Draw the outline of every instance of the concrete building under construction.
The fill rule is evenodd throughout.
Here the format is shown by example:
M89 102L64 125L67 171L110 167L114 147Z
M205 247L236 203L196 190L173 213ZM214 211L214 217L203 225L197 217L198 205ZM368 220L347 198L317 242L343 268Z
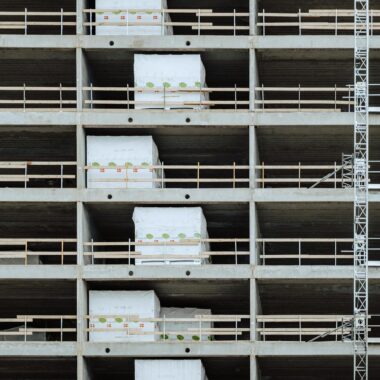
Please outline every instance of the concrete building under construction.
M376 0L233 0L0 0L0 378L10 380L166 380L176 378L187 380L298 380L377 379L380 368L380 174L380 2Z

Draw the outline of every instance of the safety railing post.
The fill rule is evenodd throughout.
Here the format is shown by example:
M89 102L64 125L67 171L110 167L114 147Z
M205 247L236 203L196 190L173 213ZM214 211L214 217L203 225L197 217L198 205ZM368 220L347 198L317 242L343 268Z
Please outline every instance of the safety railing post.
M201 188L200 187L200 164L198 161L197 166L197 189Z
M237 246L238 242L237 244L237 240L236 238L234 243L235 255L235 265L238 265L238 253Z
M301 87L299 83L298 90L298 109L301 110Z
M28 176L28 165L26 162L24 172L24 188L27 188Z
M263 27L262 25L263 31L263 36L267 35L266 34L266 30L265 19L265 9L263 9L262 14L262 21Z
M63 35L63 27L64 15L63 8L61 8L60 21L60 35Z
M161 174L160 172L161 180L161 188L163 189L165 187L164 172L164 163L162 160L161 165Z
M63 106L62 105L63 96L62 91L62 83L60 83L59 91L60 105L60 109L61 111Z
M299 240L298 244L298 248L299 262L299 266L303 265L302 264L302 260L301 258L302 254L302 251L301 240Z
M337 164L335 160L334 165L334 187L336 190L337 186Z
M26 109L26 85L24 82L23 87L23 108L25 112Z
M200 314L199 319L199 336L200 334L199 339L200 343L202 340L202 317Z
M93 85L91 82L90 87L90 104L91 104L90 108L93 109L93 99L94 101L93 96Z
M61 317L60 320L60 341L63 342L63 317Z
M131 240L129 237L128 242L128 264L130 267L131 263ZM135 248L136 250L136 245Z
M90 9L89 18L90 18L89 23L90 21L90 34L92 37L93 33L93 16L92 9ZM96 17L96 12L95 15Z
M129 84L127 84L127 108L129 111L130 107L130 93Z
M27 26L28 21L27 16L27 8L25 8L24 21L24 33L26 36L28 31Z
M302 33L302 19L301 10L300 8L298 13L299 19L299 34L301 37Z
M235 341L239 340L238 339L238 318L239 317L235 316Z
M263 262L262 260L264 266L265 264L266 266L266 262L265 249L265 242L263 239L262 250Z
M335 13L335 34L337 37L338 33L338 11L336 8Z
M200 36L201 32L201 9L198 9L198 36Z
M92 237L91 242L91 260L93 266L95 262L94 253L94 240Z
M161 34L162 36L165 35L165 14L163 9L160 10L161 20Z
M301 162L299 162L298 175L298 181L299 179L298 183L298 187L301 188Z
M234 9L233 12L233 35L236 36L236 9Z
M64 263L64 241L61 241L61 265L65 264Z
M334 263L336 267L337 264L337 241L335 238L334 243Z
M235 110L237 110L237 86L235 83L234 90L234 100Z
M335 83L334 99L334 108L336 112L337 109L337 87Z
M235 190L236 186L236 162L234 162L233 165L233 187Z
M166 87L164 82L163 87L163 103L165 111L166 109Z
M24 340L26 343L27 339L27 316L24 316Z

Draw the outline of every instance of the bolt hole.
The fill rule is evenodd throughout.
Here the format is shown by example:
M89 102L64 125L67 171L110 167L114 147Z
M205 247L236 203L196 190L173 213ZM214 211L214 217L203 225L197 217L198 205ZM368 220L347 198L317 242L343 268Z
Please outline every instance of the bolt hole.
M110 353L111 352L110 348L106 348L105 351L106 353Z
M133 276L134 274L134 272L133 271L129 271L129 276Z
M109 200L113 198L114 197L110 194L109 193L107 197Z
M191 272L190 271L186 271L186 276L190 276L191 274Z
M185 197L185 199L190 199L190 195L188 194L186 194Z
M186 41L186 46L190 46L191 44L191 42L190 41Z
M190 118L186 118L186 123L190 123L191 121L191 119Z
M131 118L128 118L128 122L131 123L133 122L133 118L129 117Z
M190 353L191 349L190 351L190 348L186 348L185 351L186 353Z
M110 41L109 44L110 46L114 46L114 41Z

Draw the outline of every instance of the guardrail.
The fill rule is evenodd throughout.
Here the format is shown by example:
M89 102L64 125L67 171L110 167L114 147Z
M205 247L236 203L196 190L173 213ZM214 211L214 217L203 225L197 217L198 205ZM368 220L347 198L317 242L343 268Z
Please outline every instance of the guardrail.
M317 264L321 262L328 262L334 265L352 264L353 258L352 248L353 240L352 238L264 238L257 238L256 242L258 246L262 265L273 265L277 263L279 265L294 265L295 261L299 266L304 265L312 265L314 261Z
M306 12L301 11L288 13L280 12L266 12L264 8L258 15L258 21L257 26L261 27L262 35L280 34L291 35L297 34L304 35L308 33L317 31L322 32L329 32L334 35L345 34L353 34L355 28L354 17L354 10L346 9L313 9ZM380 22L375 20L380 17L380 10L369 10L370 20L369 26L371 35L376 31L380 30Z
M84 95L84 104L92 108L98 107L130 109L135 108L161 108L165 109L178 108L205 108L214 107L218 108L249 109L249 88L236 86L219 88L213 87L187 87L183 88L177 87L136 87L132 86L120 87L103 87L90 85L83 87ZM162 98L155 101L146 101L134 100L135 93L144 94L162 94ZM190 101L173 100L173 94L182 94L199 94L199 99ZM206 95L213 95L217 96L218 93L231 98L230 100L204 99ZM242 93L246 99L241 100ZM106 96L108 99L102 99L101 96Z
M353 319L352 315L259 315L256 319L258 325L257 330L263 341L271 340L275 340L279 341L284 340L296 340L300 342L306 342L318 337L327 334L317 342L323 340L333 340L337 341L348 337L351 333L352 329L348 323Z
M67 12L62 9L58 12L43 12L29 11L26 7L24 11L0 11L0 34L4 31L22 31L26 36L40 27L51 29L52 34L55 29L59 34L62 35L66 32L72 34L76 33L75 26L76 28L76 12Z
M191 185L197 188L205 187L205 185L210 185L209 188L216 185L233 188L240 187L249 187L249 165L236 165L236 162L231 165L202 165L198 163L195 165L165 165L163 163L160 165L141 165L135 166L128 164L123 166L115 165L104 166L90 165L85 166L85 170L102 173L107 171L108 175L107 178L91 178L90 182L99 184L106 183L109 185L112 183L118 184L123 183L127 184L130 183L146 183L154 185L157 184L163 188L167 184L180 186L184 184ZM162 175L157 178L152 178L152 176L144 178L131 178L130 173L136 173L142 171L148 173L154 172L165 173L165 176ZM189 173L189 176L176 178L167 178L168 171L180 174ZM110 177L110 173L120 173L123 169L125 172L125 178L114 178Z
M300 85L297 87L266 87L263 85L255 88L255 112L297 112L301 111L314 112L349 112L353 111L354 100L353 95L353 86L340 87L336 86L332 87L303 87Z
M158 342L167 341L180 343L184 341L201 342L205 341L210 342L217 341L246 340L250 339L249 334L250 330L249 325L250 315L197 315L193 317L184 317L178 318L161 316L160 318L144 318L137 315L86 315L88 322L88 328L85 330L89 333L123 333L123 340L134 339L135 342L139 337L144 337L151 336L152 340ZM149 329L145 328L147 324L152 324ZM106 337L103 335L102 340L106 341ZM242 327L244 325L249 327Z
M73 315L17 315L16 317L8 318L0 318L0 345L2 341L22 341L26 342L31 341L36 342L59 341L76 341L76 323L77 317Z
M248 257L250 253L249 249L245 250L240 249L240 246L249 244L250 239L246 238L238 238L234 239L230 238L198 239L182 239L179 241L173 241L168 238L167 241L135 241L119 242L97 242L93 241L84 243L84 255L91 258L91 264L96 264L96 260L103 259L118 260L129 265L134 265L136 259L151 260L182 260L189 261L193 260L212 259L212 257L227 257L234 258L234 264L239 265L239 257ZM166 248L177 247L199 247L200 243L223 244L227 249L220 251L215 250L202 252L199 254L190 255L180 254L165 254L143 255L138 250L138 246Z
M0 188L4 183L6 187L10 183L14 183L23 184L26 189L28 185L32 185L38 183L40 187L58 187L63 188L65 184L65 180L76 180L76 174L65 174L65 168L72 167L76 168L77 162L60 162L48 161L44 162L40 161L26 161L12 162L4 161L0 163ZM47 170L50 174L45 174ZM57 171L59 173L53 173ZM41 186L42 183L45 186Z
M89 35L95 34L94 28L98 26L114 26L123 27L126 35L130 35L130 28L143 27L155 27L160 28L162 36L165 32L165 28L179 27L185 29L190 32L196 32L197 35L206 34L212 34L212 32L227 33L234 35L249 33L249 12L241 12L234 9L230 12L215 12L211 9L84 9L85 19L84 25L89 28ZM110 21L105 14L103 21L97 21L95 17L106 13L112 13L120 19L116 21ZM190 20L182 21L171 21L168 16L170 15L181 18L187 17ZM142 20L142 15L149 16L150 20ZM133 16L134 20L129 19Z
M29 86L25 85L21 86L0 86L0 109L10 108L13 109L17 108L25 110L46 110L50 111L54 109L61 110L76 110L77 106L76 97L76 87L71 87L60 85L58 86ZM11 98L7 99L4 99L4 95L1 93L6 93Z
M55 257L59 259L61 265L65 264L65 257L77 256L76 248L74 251L68 248L68 246L76 244L77 240L75 239L48 239L33 238L19 239L21 238L14 239L10 238L8 239L0 239L0 260L15 259L20 259L21 263L23 259L25 265L28 265L31 257ZM0 261L0 265L4 265L4 263ZM8 263L5 260L5 265Z

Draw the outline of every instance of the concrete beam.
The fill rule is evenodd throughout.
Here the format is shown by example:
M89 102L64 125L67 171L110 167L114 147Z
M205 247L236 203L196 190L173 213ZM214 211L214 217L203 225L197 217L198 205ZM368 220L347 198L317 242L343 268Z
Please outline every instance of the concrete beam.
M75 357L77 354L77 342L0 342L0 357L36 357L40 356L47 357Z
M43 280L56 279L76 279L78 272L78 267L75 265L8 265L0 265L0 279L5 280L28 279L39 279Z
M216 357L251 356L253 345L248 341L236 342L226 342L180 343L165 343L161 342L155 344L150 342L142 343L85 343L83 355L89 357L103 356L112 357L180 357Z
M135 280L166 279L218 279L248 279L252 277L252 267L248 265L225 265L179 266L166 266L160 267L118 265L88 265L83 268L83 278L88 281L95 281L110 280L108 281L131 279Z

